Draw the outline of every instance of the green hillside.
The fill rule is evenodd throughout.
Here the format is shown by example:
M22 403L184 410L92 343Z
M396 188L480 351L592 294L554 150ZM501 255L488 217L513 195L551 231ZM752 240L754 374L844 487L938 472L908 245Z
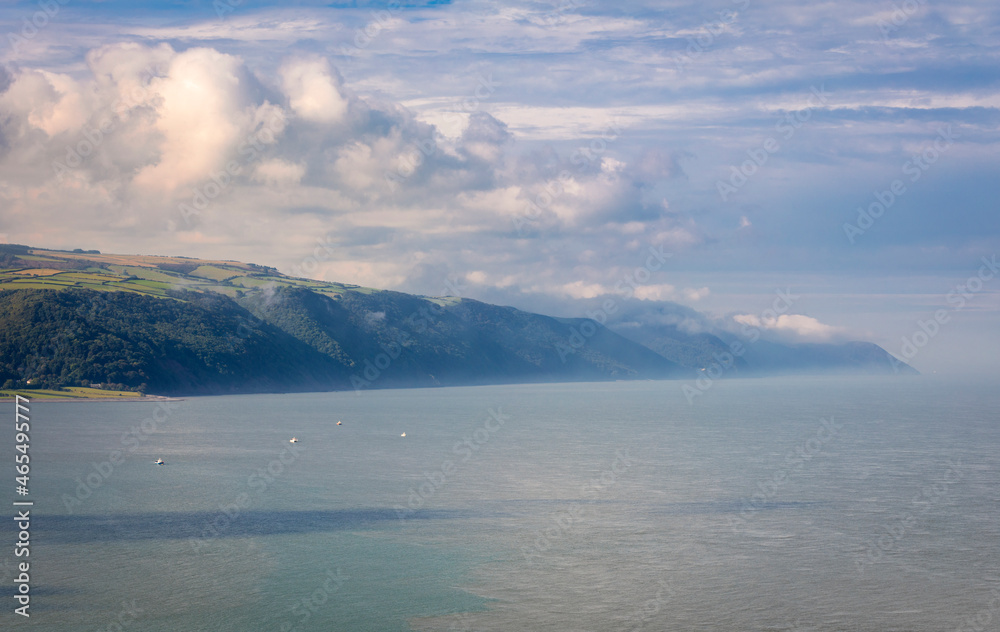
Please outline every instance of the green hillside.
M113 255L90 251L57 251L0 244L0 385L1 389L89 387L161 394L273 392L547 381L695 377L729 344L713 333L688 334L671 325L624 327L627 338L590 320L556 318L454 297L428 297L286 276L267 266L239 262L141 255ZM871 344L788 346L761 342L728 375L838 370L884 374L900 368L883 349Z
M169 290L218 293L233 297L266 287L300 287L338 299L345 292L370 293L376 290L352 285L293 278L280 274L274 268L240 262L199 260L182 257L168 257L141 255L105 255L95 251L55 251L16 245L0 245L0 289L86 289L109 292L127 292L164 298L169 296Z
M166 394L323 390L509 382L662 377L678 374L676 364L589 321L553 318L464 299L435 299L350 285L289 278L270 268L250 264L165 257L107 255L9 247L0 250L0 379L5 388L89 386ZM594 331L582 339L579 329Z

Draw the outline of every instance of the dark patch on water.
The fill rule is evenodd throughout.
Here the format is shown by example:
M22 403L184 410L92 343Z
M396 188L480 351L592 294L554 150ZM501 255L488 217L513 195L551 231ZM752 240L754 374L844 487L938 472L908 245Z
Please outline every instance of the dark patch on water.
M196 538L231 538L297 534L362 529L402 522L394 509L369 509L290 511L270 511L260 510L235 512L230 516L222 511L124 514L37 516L32 537L39 543L54 544L75 544L129 540L166 540ZM468 518L469 512L442 510L423 510L405 515L406 520L436 520Z

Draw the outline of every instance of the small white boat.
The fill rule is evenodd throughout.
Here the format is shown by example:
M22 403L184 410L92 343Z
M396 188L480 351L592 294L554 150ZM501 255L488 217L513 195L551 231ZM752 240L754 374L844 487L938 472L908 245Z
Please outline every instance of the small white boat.
M404 432L399 436L404 437L406 437L406 433Z
M296 438L294 437L290 439L289 442L293 443L297 443L299 440Z
M336 425L340 426L341 424L342 426L342 422L340 421L338 421Z
M154 463L158 465L163 465L164 463L163 459L162 458L158 458Z

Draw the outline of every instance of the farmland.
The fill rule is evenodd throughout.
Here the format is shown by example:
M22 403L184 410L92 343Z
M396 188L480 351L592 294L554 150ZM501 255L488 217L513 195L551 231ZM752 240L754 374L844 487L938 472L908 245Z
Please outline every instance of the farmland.
M25 251L7 254L0 270L0 289L87 289L106 292L126 292L163 298L178 298L176 290L217 293L233 297L267 288L296 287L308 289L338 300L345 292L370 293L374 290L353 285L287 277L273 268L231 261L200 260L183 257L167 257L140 255L106 255L95 252L71 252L32 248Z

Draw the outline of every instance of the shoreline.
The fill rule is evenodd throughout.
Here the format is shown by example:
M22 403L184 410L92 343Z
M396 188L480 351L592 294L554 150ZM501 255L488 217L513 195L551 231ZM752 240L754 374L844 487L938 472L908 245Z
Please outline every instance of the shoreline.
M66 402L81 402L85 401L104 402L171 402L184 401L191 398L230 396L279 395L306 395L344 393L377 393L387 391L489 387L514 386L528 387L539 385L564 385L585 383L598 384L635 383L649 382L692 383L696 377L674 377L595 380L572 380L509 382L509 381L463 384L409 385L397 385L353 391L349 388L311 391L261 391L205 393L172 396L158 395L146 395L138 397L34 397L30 395L31 391L17 393L23 397L28 397L33 403L53 401ZM941 375L925 375L921 374L900 376L878 374L874 375L857 373L813 374L808 373L796 375L781 374L763 375L747 375L725 378L725 382L733 382L774 379L795 379L818 380L834 378L851 378L871 380L884 378L895 379L899 378L928 377L941 378ZM0 395L0 402L14 402L14 396ZM952 375L952 377L966 381L966 376Z
M138 403L149 402L184 401L184 398L176 397L150 395L138 397L57 397L42 397L34 398L29 395L19 393L18 395L29 399L32 404L40 403L55 402L77 403L84 402L125 402ZM0 402L11 402L15 401L15 397L5 397L0 397Z

